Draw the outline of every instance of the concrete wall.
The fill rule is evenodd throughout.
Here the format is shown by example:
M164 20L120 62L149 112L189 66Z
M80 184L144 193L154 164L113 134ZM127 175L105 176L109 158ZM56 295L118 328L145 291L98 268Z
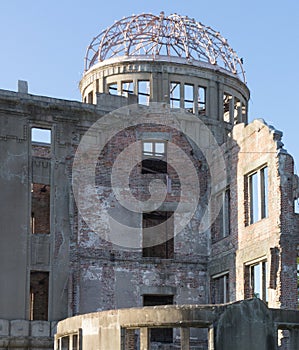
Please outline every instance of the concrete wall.
M0 319L0 348L3 349L46 349L48 350L53 349L53 337L56 331L56 322L38 321L14 320L10 321L8 320Z

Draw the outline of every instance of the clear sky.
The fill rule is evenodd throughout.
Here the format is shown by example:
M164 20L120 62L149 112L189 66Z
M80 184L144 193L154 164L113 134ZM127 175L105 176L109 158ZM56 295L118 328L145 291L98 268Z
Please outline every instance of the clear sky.
M1 45L0 66L0 89L17 90L17 79L27 80L29 84L29 93L60 98L80 100L78 86L83 70L83 59L88 45L92 38L115 21L132 14L145 13L159 14L162 10L167 15L175 13L192 17L220 32L237 53L244 61L248 85L251 92L249 111L250 120L261 117L284 133L283 141L287 150L292 154L299 170L299 109L297 105L299 98L299 0L252 0L248 1L226 0L180 0L153 0L149 1L139 0L115 0L111 1L95 0L82 1L74 0L0 0L0 41Z

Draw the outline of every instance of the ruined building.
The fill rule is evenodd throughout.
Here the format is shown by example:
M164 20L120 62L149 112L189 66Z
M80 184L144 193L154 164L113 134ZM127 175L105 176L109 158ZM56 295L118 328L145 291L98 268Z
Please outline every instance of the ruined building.
M248 102L250 97L242 62L219 33L187 17L143 14L120 20L94 38L87 50L84 73L80 85L82 103L28 94L27 82L19 81L18 92L0 90L1 222L0 269L0 349L51 349L56 331L56 349L145 349L194 349L232 349L244 342L242 349L296 349L299 345L298 326L297 258L299 242L299 219L294 210L294 201L299 195L299 186L292 158L283 147L282 133L262 120L248 121ZM244 339L232 332L240 326Z

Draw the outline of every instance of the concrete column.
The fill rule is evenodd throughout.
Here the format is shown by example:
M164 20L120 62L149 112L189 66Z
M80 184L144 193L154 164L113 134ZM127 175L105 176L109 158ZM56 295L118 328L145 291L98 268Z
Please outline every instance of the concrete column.
M122 81L120 80L118 81L117 82L117 93L120 97L122 93Z
M199 87L198 84L195 84L194 87L193 97L194 105L193 109L194 111L195 116L198 116L198 91Z
M180 327L181 346L181 350L189 350L190 348L190 328L186 327L182 327L181 329Z
M184 97L185 99L184 92L184 82L182 81L180 81L180 108L184 109Z
M290 332L290 350L295 350L299 349L299 329L295 328L297 329L291 329Z
M149 338L149 329L144 327L142 328L140 328L140 350L148 350L150 349Z
M150 102L157 102L159 101L158 96L159 83L158 74L156 73L152 73L150 77Z
M218 93L218 97L217 104L218 104L217 111L218 111L217 120L223 121L223 113L224 115L223 106L223 99L224 93L223 84L218 83L217 86Z
M72 350L73 348L73 335L70 335L69 338L69 350Z
M234 124L234 97L233 95L229 102L229 109L230 121L232 124L233 126Z
M208 350L213 350L215 349L214 342L214 327L212 326L209 327L208 336Z
M209 87L207 91L208 95L206 99L206 103L208 103L208 116L212 119L218 120L218 91L217 86L215 82L210 82Z
M161 102L167 102L169 105L170 93L170 86L169 77L167 72L163 72L162 74L161 89Z
M242 122L242 106L241 102L239 102L239 106L237 108L238 118L237 116L238 122L238 123Z

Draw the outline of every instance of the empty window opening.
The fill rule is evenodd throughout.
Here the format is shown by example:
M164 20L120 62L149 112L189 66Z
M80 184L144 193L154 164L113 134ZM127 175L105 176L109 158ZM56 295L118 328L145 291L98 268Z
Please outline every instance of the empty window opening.
M150 331L150 342L171 343L173 342L173 328L152 328L148 331ZM143 306L147 306L168 305L172 305L173 303L173 295L144 295L143 298Z
M51 142L52 134L51 129L43 128L32 127L31 130L31 152L32 156L44 157L45 158L50 158L51 154Z
M72 337L72 350L79 350L79 338L78 334L73 334Z
M245 297L248 298L255 297L260 299L266 302L268 301L268 291L267 280L268 282L267 274L268 276L267 269L267 261L265 260L246 266L245 267ZM247 287L247 283L249 284Z
M145 105L149 105L150 99L150 82L148 81L138 81L138 103L141 104Z
M174 233L173 212L154 211L149 213L143 213L143 257L156 257L165 259L169 259L173 258L174 254ZM156 243L158 239L159 244Z
M133 94L134 92L134 86L133 81L130 81L126 82L122 82L122 96L127 97L128 97L129 94Z
M69 345L70 341L69 336L64 336L66 337L62 337L61 340L61 345L60 349L63 350L69 350Z
M222 238L227 237L230 233L230 190L231 189L227 188L216 196L217 207L220 206L220 210L218 215L214 223L213 223L211 231L212 231L212 241L215 242Z
M166 142L160 141L144 141L142 144L142 174L153 173L153 174L160 173L167 173L166 150Z
M249 223L252 224L268 216L268 167L264 167L253 173L248 176L249 207L249 212L248 210L249 218Z
M180 83L175 82L171 82L170 85L170 107L173 108L180 108L180 97L181 93L180 90Z
M49 278L49 272L33 271L30 274L30 309L29 307L30 313L30 320L48 320L48 312Z
M229 93L224 93L223 98L223 120L226 122L231 122L230 113L232 106L232 95L228 94Z
M32 143L40 143L50 145L51 143L51 129L39 128L34 128L34 126L31 130L31 139Z
M88 93L87 99L89 104L93 104L93 91L92 91Z
M117 84L118 83L111 83L113 84L109 84L108 87L108 91L110 95L118 95Z
M199 86L198 89L198 114L201 115L206 115L206 88L204 87Z
M194 86L192 85L185 84L184 87L184 109L191 113L194 113Z
M298 214L299 214L299 199L296 199L294 202L294 212Z
M282 350L289 349L293 349L291 348L290 347L290 343L291 337L290 330L284 329L278 329L277 332L277 344L279 349L284 349Z
M126 350L139 350L140 348L140 329L124 328L122 328L121 331L121 349Z
M50 186L43 184L33 183L31 186L31 234L50 234Z
M228 272L223 274L217 275L212 277L211 280L211 286L210 284L211 292L211 300L212 304L220 304L229 302L229 276Z

